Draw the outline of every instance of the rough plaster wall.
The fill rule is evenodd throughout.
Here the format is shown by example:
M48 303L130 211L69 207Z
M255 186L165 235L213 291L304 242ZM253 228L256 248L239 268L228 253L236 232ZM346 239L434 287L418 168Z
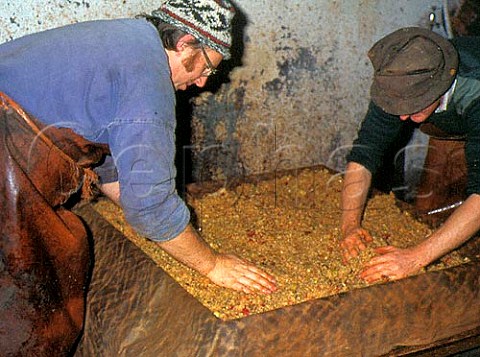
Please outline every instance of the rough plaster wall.
M235 2L246 27L237 30L243 43L235 52L240 58L230 62L236 66L229 74L230 82L222 85L214 93L206 92L197 98L193 121L194 166L196 179L235 177L280 169L323 164L338 170L343 167L345 157L367 106L371 69L366 54L373 42L392 30L402 26L413 25L427 26L428 16L433 7L441 8L442 0L295 0L244 0ZM30 33L75 22L96 19L126 17L158 8L160 0L1 0L0 5L0 42Z
M432 7L441 8L442 1L390 0L348 0L338 1L326 0L306 1L278 0L274 1L244 0L235 2L246 20L244 40L245 49L242 64L230 73L231 83L224 84L216 94L205 93L196 100L193 124L194 141L197 150L194 157L196 179L227 178L282 169L322 164L338 170L343 169L345 156L355 136L359 123L363 118L368 103L371 69L366 53L375 41L391 31L400 27L414 25L427 27Z
M153 0L43 0L0 0L0 42L4 42L23 35L72 23L89 20L115 18L130 17L142 12L148 12L159 7L159 0Z

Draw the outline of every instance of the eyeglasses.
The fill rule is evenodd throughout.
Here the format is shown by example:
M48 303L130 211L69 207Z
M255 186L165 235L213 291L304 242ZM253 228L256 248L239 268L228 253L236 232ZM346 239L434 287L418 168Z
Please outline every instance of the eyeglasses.
M203 77L208 77L217 73L218 71L213 65L207 54L207 53L203 45L200 46L200 47L206 63L207 68L205 70L201 75Z

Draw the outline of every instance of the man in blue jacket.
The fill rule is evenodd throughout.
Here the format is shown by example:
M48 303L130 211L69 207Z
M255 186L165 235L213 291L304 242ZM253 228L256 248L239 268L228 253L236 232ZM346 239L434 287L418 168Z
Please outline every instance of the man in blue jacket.
M189 211L175 189L174 147L175 111L175 90L183 90L192 85L203 87L222 59L230 57L232 5L227 1L199 1L170 0L146 19L127 19L84 22L31 35L3 44L0 48L0 89L44 124L69 128L91 142L108 144L111 154L104 165L98 169L103 190L123 207L127 220L138 232L159 243L162 248L178 259L202 273L220 285L247 292L260 291L269 293L275 289L272 278L233 256L215 253L201 239L189 223Z
M155 242L173 257L202 274L218 285L247 293L258 292L268 294L276 290L275 278L254 265L233 255L216 252L205 242L191 225L189 211L175 190L175 90L183 90L192 85L202 87L221 61L230 57L231 25L234 9L229 0L167 0L156 12L139 18L83 22L22 37L0 45L0 105L0 163L2 175L0 186L2 235L0 239L0 313L0 346L6 355L59 355L68 347L82 327L88 255L87 239L82 234L80 221L62 206L88 176L81 171L100 158L102 152L110 151L102 165L96 168L103 192L123 208L127 221L141 234Z
M398 30L381 39L370 49L369 54L374 70L374 76L371 88L371 102L351 151L348 156L342 198L341 245L346 259L356 256L372 239L370 233L362 227L361 222L372 177L378 169L389 147L397 140L403 126L408 119L416 123L431 123L443 132L453 135L462 135L466 137L465 151L468 174L467 198L440 228L416 246L405 249L389 246L377 249L378 256L372 259L361 274L364 279L370 282L382 279L399 279L415 273L465 242L480 229L480 38L457 38L450 42L432 31L413 27Z

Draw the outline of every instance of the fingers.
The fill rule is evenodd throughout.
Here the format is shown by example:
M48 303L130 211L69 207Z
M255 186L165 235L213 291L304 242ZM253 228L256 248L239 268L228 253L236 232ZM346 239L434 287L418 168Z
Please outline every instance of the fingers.
M414 260L411 256L408 249L402 249L392 246L378 247L375 250L379 255L373 258L365 264L365 269L361 272L359 277L370 283L382 280L386 281L393 280L397 280L408 276L418 271L418 267L414 264Z
M354 231L346 236L346 238L341 241L340 245L343 251L343 258L345 262L352 258L357 257L361 252L367 248L367 244L373 241L373 239L369 233L369 232L363 229L359 228Z
M277 290L276 281L274 277L267 273L259 269L252 265L245 266L245 268L240 276L239 275L238 281L242 286L242 290L249 293L259 291L265 294L269 294L274 292Z
M344 261L348 261L350 259L358 256L362 250L366 249L366 248L365 244L361 241L344 241L341 243L341 247L343 251L343 255Z
M241 291L248 294L260 292L264 294L271 294L277 290L276 284L273 278L266 278L262 276L252 272L247 272L237 277L236 281L232 287L234 290Z
M246 261L244 261L233 255L222 255L219 262L209 276L212 281L217 284L238 291L249 293L259 292L265 294L271 294L277 290L276 281L274 277Z
M373 242L373 238L368 231L362 229L363 240L368 243L369 243Z
M378 264L372 265L362 271L359 276L362 279L369 283L373 283L379 281L387 281L399 279L399 277L391 270L389 266L382 263Z
M390 253L396 250L397 249L393 246L383 246L381 247L375 248L375 252L378 254L382 255L385 254Z
M396 249L392 247L394 249L384 249L376 248L375 251L378 255L374 257L364 264L367 267L372 267L381 264L386 264L391 262L393 258L392 256L388 255L388 254L393 252ZM383 248L388 248L386 247L380 247Z
M375 252L379 255L371 259L371 260L364 264L365 268L360 274L359 277L369 283L383 280L384 281L394 280L396 276L391 265L395 262L392 261L392 256L387 254L394 252L396 248L392 246L385 246L381 247L375 248Z

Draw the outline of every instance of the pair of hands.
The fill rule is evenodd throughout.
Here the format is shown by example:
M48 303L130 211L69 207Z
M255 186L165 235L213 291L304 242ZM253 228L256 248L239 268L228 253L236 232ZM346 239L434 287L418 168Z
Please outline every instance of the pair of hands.
M217 285L246 293L257 293L270 294L277 290L275 278L252 264L233 255L229 254L218 254L216 258L216 263L214 267L207 275L210 280ZM364 270L360 274L361 278L370 283L381 280L397 280L413 274L418 271L418 266L416 257L412 249L402 249L391 246L387 246L374 249L378 255L370 260L366 265ZM350 232L341 243L345 260L358 256L362 250L365 250L368 244L373 240L369 232L362 228L356 228Z
M213 268L206 276L214 283L220 286L247 293L257 293L270 294L277 290L276 282L274 277L258 268L254 265L231 254L218 254L216 258L216 262ZM386 246L374 249L378 256L374 257L365 265L365 269L360 273L360 277L369 283L371 283L381 280L395 280L403 278L416 273L419 269L417 262L416 256L413 249L402 249L391 246ZM365 250L368 244L373 241L372 237L368 231L360 227L350 231L342 241L341 246L345 260L358 256L362 250Z
M384 247L376 248L375 251L378 255L365 264L365 268L360 274L360 278L364 279L366 282L371 283L382 280L397 280L408 276L414 274L419 271L419 266L417 257L413 248L402 249L392 246L386 246ZM345 238L341 241L340 245L343 251L344 260L348 260L357 256L361 251L365 250L367 245L373 240L369 232L361 227L357 227L345 233Z
M274 277L258 268L254 265L231 254L217 254L214 268L206 275L210 280L217 285L246 293L257 293L270 294L277 290L276 282ZM364 270L360 273L360 277L369 283L371 283L382 280L395 280L403 278L418 272L419 268L416 255L412 248L403 249L392 246L391 245L374 249L378 255L370 260L365 266ZM368 231L360 227L349 231L340 244L343 251L343 255L346 261L359 255L373 239Z

